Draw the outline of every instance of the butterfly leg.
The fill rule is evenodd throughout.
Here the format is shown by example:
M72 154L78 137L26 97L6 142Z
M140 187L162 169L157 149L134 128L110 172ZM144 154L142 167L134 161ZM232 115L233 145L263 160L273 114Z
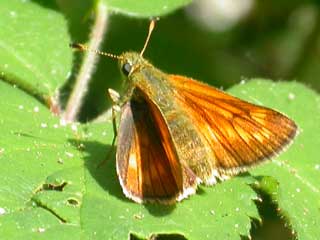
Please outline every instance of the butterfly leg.
M110 149L106 155L106 156L105 160L101 161L98 165L98 167L100 167L106 163L106 162L109 158L115 145L115 143L117 135L117 130L116 117L116 113L119 112L120 112L120 97L119 93L112 89L108 89L108 94L112 102L112 107L111 109L113 130L114 134Z
M112 122L113 126L114 136L112 143L112 146L114 146L115 140L117 136L117 132L116 117L116 113L121 111L120 106L120 97L119 93L114 90L109 88L108 90L109 96L110 97L113 104L112 105Z

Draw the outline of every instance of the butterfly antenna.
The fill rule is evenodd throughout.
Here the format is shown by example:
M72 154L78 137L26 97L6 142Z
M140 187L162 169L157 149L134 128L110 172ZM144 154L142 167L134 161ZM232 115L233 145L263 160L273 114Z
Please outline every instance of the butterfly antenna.
M140 53L141 58L142 57L145 51L149 41L152 33L155 27L155 24L157 19L152 19L149 26L149 30L148 35L143 48Z
M122 59L122 57L117 55L105 52L99 51L100 50L91 49L87 46L83 44L77 43L73 43L69 44L70 47L77 50L82 51L88 51L93 52L100 55L105 56L116 59Z

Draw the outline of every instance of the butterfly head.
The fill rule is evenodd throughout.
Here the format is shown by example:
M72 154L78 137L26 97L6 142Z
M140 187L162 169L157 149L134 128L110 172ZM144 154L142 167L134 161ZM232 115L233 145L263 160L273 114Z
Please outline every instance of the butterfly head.
M138 53L136 52L126 52L122 54L121 54L119 58L119 65L122 72L126 77L128 77L134 72L140 68L140 67L145 65L149 63Z
M151 36L151 34L155 26L156 19L154 19L150 22L148 35L144 45L140 53L134 52L126 52L117 57L119 60L120 67L124 75L128 77L142 66L150 65L143 57L143 55L145 51Z

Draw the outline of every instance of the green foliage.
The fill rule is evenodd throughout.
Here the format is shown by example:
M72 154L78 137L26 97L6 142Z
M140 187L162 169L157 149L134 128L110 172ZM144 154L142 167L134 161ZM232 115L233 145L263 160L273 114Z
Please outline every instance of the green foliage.
M79 206L75 207L65 203L67 199L74 198L81 202L82 194L81 184L73 186L71 182L81 183L83 178L83 171L79 172L82 165L81 154L66 140L75 138L75 133L68 127L61 127L57 119L51 116L50 111L32 97L5 83L0 82L1 96L1 119L0 124L1 138L0 142L1 150L0 156L1 166L0 206L6 213L0 217L0 235L5 236L9 239L20 239L22 236L27 239L33 239L44 229L50 229L48 234L54 236L57 232L74 233L77 225L79 229ZM46 189L44 183L61 172L65 173L63 181L68 183L62 191L51 191ZM59 178L55 176L56 184L61 184ZM68 224L61 224L60 220L68 221Z
M67 30L67 22L60 13L51 8L45 8L34 2L13 0L14 1L0 1L0 14L1 18L0 25L0 72L3 72L2 77L37 96L46 97L52 96L55 92L67 79L70 73L72 62L72 52L67 48L70 41L70 37Z
M186 5L192 1L190 0L160 0L156 1L144 0L137 1L133 0L103 0L110 9L115 12L119 12L130 16L143 17L155 17L170 13L178 8Z
M57 116L53 116L48 108L34 96L43 100L53 98L57 91L69 78L72 66L72 52L68 47L71 38L76 38L68 33L68 19L62 15L58 6L44 1L0 1L0 133L0 236L11 239L128 239L129 234L144 238L161 233L164 240L167 234L178 234L189 239L238 239L242 236L250 236L252 218L261 221L254 200L260 199L259 190L269 195L278 207L278 212L290 225L299 239L316 239L319 235L320 196L319 192L320 166L316 150L320 143L317 134L320 130L320 99L317 93L295 82L275 82L259 79L251 80L230 89L230 93L252 102L275 108L293 118L299 124L300 134L289 149L274 160L240 176L212 187L200 187L197 194L173 206L141 205L132 202L124 197L116 175L114 153L106 160L107 153L116 150L110 146L114 135L111 122L79 124L66 124ZM192 74L202 68L209 69L207 74L199 75L200 79L215 79L210 71L212 67L221 74L234 78L246 64L226 60L221 52L215 60L208 56L204 57L206 64L197 62L196 54L202 55L209 47L206 36L220 46L227 48L228 41L194 29L201 37L190 38L192 32L187 35L176 35L175 26L161 31L168 34L161 38L159 29L152 46L160 45L159 53L150 46L149 51L155 65L159 65L168 71ZM103 0L112 11L142 17L166 14L190 1L119 1ZM125 36L130 33L134 48L141 47L147 22L135 37L135 23L128 31L116 29L115 24L111 24L111 32L120 40L115 47L111 39L111 47L121 51L124 44L129 44ZM108 86L120 84L110 65L103 67L99 75ZM99 95L95 89L93 101L87 100L90 109L94 108L98 96L103 100L107 86L100 86L96 89L102 90ZM179 14L170 21L163 18L163 25L168 27L181 18ZM162 41L170 35L173 39L171 51L167 51L169 44ZM111 18L122 27L128 23L118 17ZM193 50L189 55L178 51L180 47L186 50L191 46ZM105 159L107 164L97 167ZM183 22L177 22L178 26L184 26ZM182 69L182 65L186 66L186 72ZM250 66L248 72L254 72ZM204 42L203 48L199 42Z
M73 126L60 126L57 119L31 97L4 83L1 83L1 91L7 94L1 95L1 108L4 115L1 124L2 139L1 143L1 173L1 193L0 206L7 212L1 218L0 234L11 235L13 239L19 239L22 233L31 237L40 235L46 238L54 232L63 229L63 236L76 233L88 239L94 237L112 239L125 239L130 231L141 236L147 236L153 233L179 233L191 239L205 239L211 236L234 239L240 234L247 235L250 228L250 217L258 218L255 206L252 200L258 197L247 184L253 181L251 176L240 176L210 188L202 187L198 194L172 207L148 205L142 206L131 202L124 197L116 177L114 160L108 158L107 165L97 169L98 163L104 159L108 151L112 136L111 124L89 124L78 130ZM238 86L231 92L237 95L246 95L248 100L261 101L266 105L275 107L289 114L296 119L305 112L295 110L307 101L303 99L306 95L309 102L319 101L318 97L303 86L296 84L275 84L268 81L257 80ZM304 221L310 222L311 231L306 230L311 237L319 231L312 223L317 221L317 193L312 192L297 179L298 183L283 187L280 201L291 202L283 207L287 215L295 217L299 208L302 212L309 211L303 216ZM280 187L288 181L290 176L296 174L285 167L278 166L286 166L286 159L293 164L301 159L301 155L311 156L311 151L299 154L302 142L298 141L279 159L260 167L262 174L278 173L279 177ZM303 119L299 124L304 130L300 137L313 131L314 124L305 124ZM298 199L297 185L305 194L302 199ZM264 189L277 192L276 185ZM303 223L296 223L298 232L300 227L307 228ZM30 223L29 216L34 216L37 220ZM312 204L304 205L305 201L316 201ZM293 187L296 195L292 197L291 188ZM273 165L281 170L272 171ZM290 100L290 94L294 95L296 99ZM309 160L310 165L317 166L311 160ZM189 222L198 222L191 226ZM20 119L24 119L22 126Z
M1 150L0 160L1 164L0 171L4 173L0 177L1 186L0 205L6 212L1 218L0 235L18 239L23 235L31 238L41 236L46 239L55 232L62 231L58 234L72 236L75 230L79 236L81 232L86 239L91 239L95 236L99 239L126 239L130 231L142 236L147 236L153 233L180 233L192 239L206 239L214 233L218 237L226 237L235 238L240 235L249 235L250 225L250 217L258 218L257 211L252 199L256 198L256 193L246 184L253 181L250 176L239 177L212 188L202 188L199 194L173 207L166 207L154 205L141 206L126 199L122 193L115 171L114 157L108 160L105 166L97 168L99 162L103 161L108 151L108 146L112 139L112 130L111 123L86 125L77 131L75 126L61 126L56 118L51 116L50 112L31 97L5 83L1 83L1 91L5 93L0 98L2 113L4 113L0 127L3 137L0 142ZM190 222L197 222L201 215L201 222L190 227ZM30 222L30 215L38 220Z

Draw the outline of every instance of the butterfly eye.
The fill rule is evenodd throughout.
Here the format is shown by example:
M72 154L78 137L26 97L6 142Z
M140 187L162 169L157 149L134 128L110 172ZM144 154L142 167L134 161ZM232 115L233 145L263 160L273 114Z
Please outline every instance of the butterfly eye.
M122 67L122 71L124 74L124 75L128 76L132 68L132 65L130 63L126 62L127 63L124 63Z

